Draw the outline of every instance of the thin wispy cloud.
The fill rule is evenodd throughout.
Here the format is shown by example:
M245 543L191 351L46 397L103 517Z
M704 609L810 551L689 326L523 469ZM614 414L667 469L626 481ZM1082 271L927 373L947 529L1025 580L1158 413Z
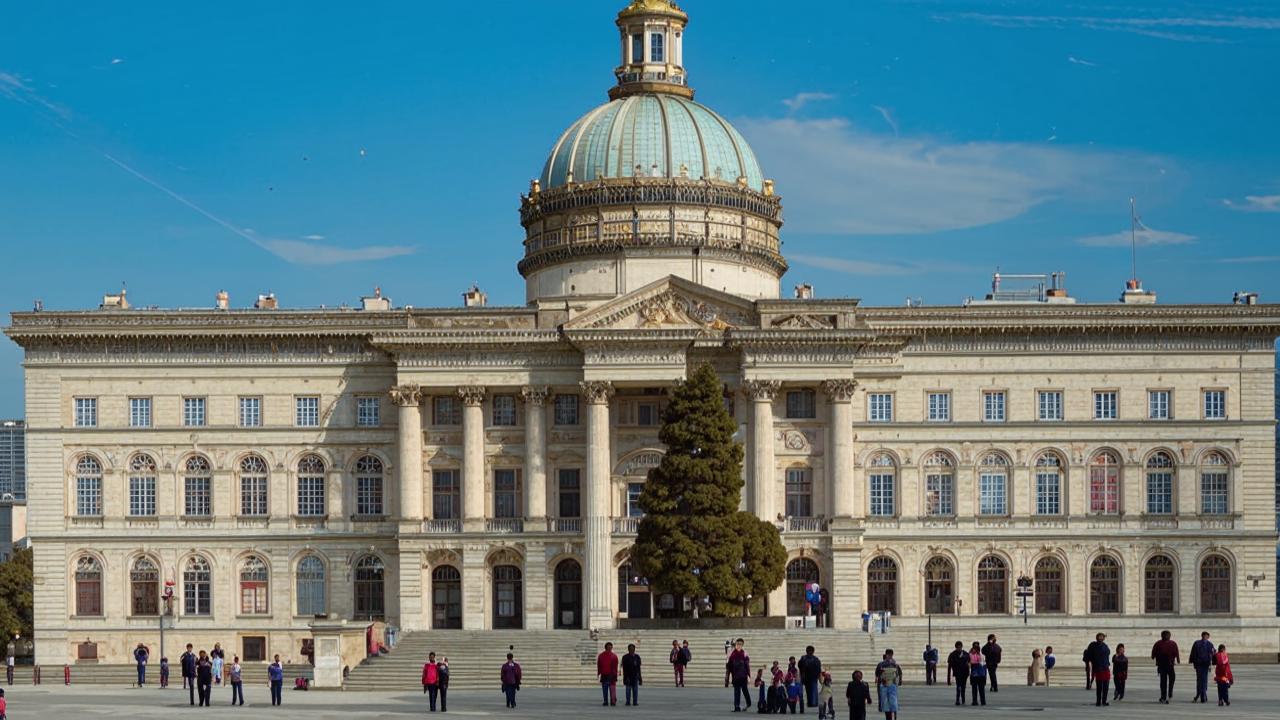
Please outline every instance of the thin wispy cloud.
M942 273L968 272L972 268L963 268L950 263L882 262L856 260L827 256L800 254L787 254L788 261L796 264L839 272L845 274L859 276L912 276Z
M891 109L877 105L871 105L882 117L892 130L895 136L899 136L899 126Z
M1047 15L1007 14L972 12L938 13L933 15L933 20L973 22L1001 28L1047 28L1056 29L1079 28L1117 32L1124 32L1173 41L1218 43L1231 41L1223 34L1235 31L1280 31L1280 17L1241 14L1195 15L1160 14L1154 10L1151 16Z
M1222 201L1225 206L1231 209L1244 212L1275 213L1280 212L1280 194L1260 196L1252 195L1244 197L1243 202L1238 202L1228 199Z
M788 108L790 113L797 113L806 106L812 103L835 99L835 95L824 92L800 92L790 98L784 99L780 102Z
M1073 56L1068 56L1067 61L1073 64L1089 67L1098 67L1097 63Z
M313 234L301 236L303 240L316 241L320 241L325 239L325 235Z
M787 200L789 229L804 233L877 234L919 234L983 226L1015 218L1041 204L1055 200L1087 201L1132 191L1132 187L1160 181L1158 167L1170 167L1170 160L1136 153L1122 153L1039 143L1001 142L966 142L923 136L894 136L857 127L843 118L807 119L787 118L745 118L736 122L774 177L785 179L778 188Z
M1219 264L1251 264L1280 262L1280 255L1267 255L1265 256L1254 256L1232 257L1220 258L1214 261Z
M72 114L68 108L50 100L33 89L30 83L24 78L17 74L0 70L0 96L19 103L51 112L62 120L69 120Z
M1076 242L1081 245L1095 247L1108 247L1127 246L1134 242L1140 246L1173 245L1181 245L1193 243L1197 240L1196 236L1176 232L1156 230L1147 227L1143 227L1135 232L1127 231L1078 238Z

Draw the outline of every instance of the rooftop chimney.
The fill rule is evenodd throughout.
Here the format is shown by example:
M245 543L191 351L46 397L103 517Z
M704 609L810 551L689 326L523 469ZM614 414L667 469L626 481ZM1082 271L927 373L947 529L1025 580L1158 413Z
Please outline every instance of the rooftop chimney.
M368 311L391 310L391 299L382 296L380 287L376 287L373 296L365 296L361 297L361 305L362 309Z
M224 290L220 290L216 293L215 300L215 307L219 310L229 310L229 294Z
M279 307L277 298L272 291L267 294L259 294L254 306L255 309L264 310L275 310Z
M125 310L130 308L127 298L127 290L123 287L118 294L104 294L102 302L98 308L102 310Z
M473 284L470 289L462 294L464 301L464 307L471 308L487 306L487 294L482 291L477 284Z
M1140 280L1135 278L1126 281L1125 289L1120 298L1120 302L1127 304L1155 304L1157 299L1157 294L1153 291L1148 291L1144 290Z
M808 283L802 283L795 286L794 291L794 298L802 300L809 300L814 298L814 287Z

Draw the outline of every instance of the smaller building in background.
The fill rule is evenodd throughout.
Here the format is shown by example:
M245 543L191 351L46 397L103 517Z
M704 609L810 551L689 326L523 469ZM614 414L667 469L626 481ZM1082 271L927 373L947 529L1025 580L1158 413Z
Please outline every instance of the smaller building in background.
M0 498L11 495L16 500L26 501L25 422L21 420L2 420L0 424Z

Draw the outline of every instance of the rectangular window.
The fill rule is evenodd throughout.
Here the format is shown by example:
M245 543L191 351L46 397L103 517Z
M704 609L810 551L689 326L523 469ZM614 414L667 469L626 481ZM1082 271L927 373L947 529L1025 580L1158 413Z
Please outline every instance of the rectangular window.
M356 422L358 427L378 427L380 424L380 398L376 396L362 396L357 398L357 415Z
M1060 474L1056 471L1051 472L1041 471L1036 474L1036 514L1041 515L1057 515L1061 513L1061 495Z
M1040 421L1059 421L1063 420L1063 393L1060 391L1040 391L1038 394L1038 417Z
M1094 391L1094 420L1114 420L1118 418L1118 391Z
M1173 514L1173 475L1171 470L1147 471L1147 514Z
M878 517L890 517L896 514L894 476L890 473L871 473L868 478L869 492L870 515Z
M791 419L810 419L816 417L816 392L810 388L801 390L789 391L786 394L786 418Z
M577 518L581 516L581 473L579 469L573 468L566 468L558 470L558 493L559 511L558 516L562 518Z
M1119 475L1119 469L1114 465L1105 464L1090 466L1090 513L1114 515L1119 513L1120 498Z
M555 395L553 406L553 412L554 426L575 426L579 424L579 395Z
M664 45L665 37L662 33L650 33L651 58L651 62L656 63L661 63L665 62L665 49Z
M926 514L932 516L954 516L954 488L953 475L948 472L931 472L926 475Z
M451 425L455 426L461 424L461 404L458 397L451 396L435 396L433 400L433 409L434 425Z
M102 516L102 477L77 477L77 516Z
M249 662L261 662L267 660L266 649L266 636L247 636L242 639L244 661Z
M519 472L514 469L494 469L494 518L521 518L521 496L519 478Z
M356 514L360 516L373 517L382 516L384 512L383 491L383 480L381 475L356 476Z
M315 396L300 396L295 398L295 423L297 427L318 427L320 423L319 420L319 397Z
M152 423L152 399L148 397L131 397L129 400L129 421L130 427L139 428L144 428L151 427Z
M801 517L805 518L813 516L813 486L811 470L807 468L789 468L786 472L786 515L790 517Z
M983 418L985 422L1004 422L1006 419L1006 394L1002 391L989 391L983 393Z
M643 35L639 33L631 34L631 63L643 63L644 59Z
M129 477L129 515L135 517L147 517L156 515L156 477Z
M1208 390L1203 392L1204 419L1209 420L1221 420L1226 419L1227 415L1226 408L1226 392L1222 390Z
M186 477L185 482L185 492L184 515L190 517L203 517L211 515L211 479L207 477Z
M97 426L97 398L74 398L74 426L82 428L91 428Z
M459 474L457 470L449 469L447 470L435 470L432 474L432 496L433 518L442 520L451 519L457 519L461 517Z
M183 426L190 427L203 427L206 423L206 399L202 397L185 397L183 400Z
M627 517L634 518L639 518L645 516L639 501L644 485L642 482L633 482L628 484L627 489Z
M937 392L927 394L927 420L930 422L948 422L951 420L950 403L951 397L950 393Z
M980 472L979 477L979 515L993 515L998 516L1007 514L1006 474L1002 473L988 472Z
M262 400L258 397L241 397L238 399L239 413L239 425L242 427L262 427Z
M892 393L870 393L867 395L868 401L868 418L870 422L893 422L893 401L894 397Z
M321 475L298 476L298 516L316 517L325 515L325 477Z
M263 475L253 475L247 474L240 477L241 498L241 514L245 516L264 516L268 514L267 495L267 477Z
M1171 393L1167 390L1152 390L1148 392L1148 418L1152 420L1166 420L1171 419Z
M1226 472L1206 471L1201 473L1201 511L1205 514L1227 514L1229 510L1228 505L1228 476Z
M514 395L495 395L492 400L492 426L515 426L517 422L516 399Z
M661 415L658 403L654 402L641 402L636 405L636 424L639 426L649 427L659 425L661 421Z

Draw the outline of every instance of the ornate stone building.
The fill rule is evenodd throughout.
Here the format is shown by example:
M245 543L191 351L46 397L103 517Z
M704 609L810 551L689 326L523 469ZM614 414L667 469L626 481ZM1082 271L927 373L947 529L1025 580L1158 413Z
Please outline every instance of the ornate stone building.
M602 628L673 609L629 570L638 489L663 452L656 430L669 389L693 364L716 366L747 448L745 508L778 522L790 557L786 584L763 602L769 615L800 615L802 583L815 580L830 590L835 627L856 627L864 610L891 610L905 622L979 615L988 626L1017 628L1016 580L1028 577L1036 591L1028 612L1079 631L1112 618L1204 619L1238 633L1275 628L1274 353L1280 310L1273 306L993 302L950 307L867 307L855 300L779 298L781 201L740 133L692 97L682 57L687 15L668 0L635 0L618 15L621 57L610 99L565 130L521 205L527 306L487 308L475 292L461 309L398 309L377 295L357 309L284 310L267 297L254 309L140 310L14 313L8 335L26 350L30 509L40 662L57 665L94 643L99 656L121 662L138 637L153 638L168 581L182 637L230 642L250 661L275 652L295 656L315 616L384 620L406 631L453 628Z

